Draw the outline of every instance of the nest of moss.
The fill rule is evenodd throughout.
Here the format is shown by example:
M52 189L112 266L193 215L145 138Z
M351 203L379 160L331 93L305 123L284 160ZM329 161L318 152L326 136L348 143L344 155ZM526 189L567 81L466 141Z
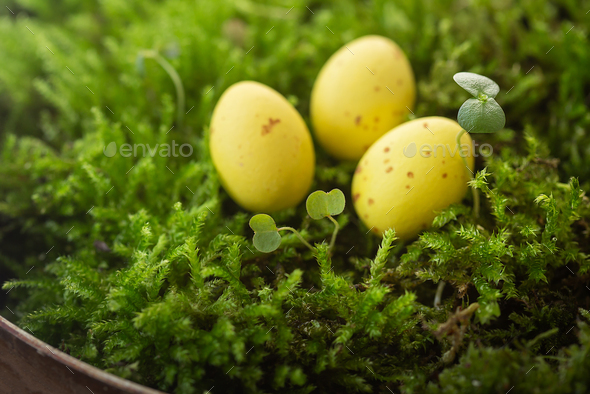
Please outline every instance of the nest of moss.
M294 8L252 2L195 4L188 2L69 3L48 9L42 1L22 1L0 20L0 51L8 55L0 75L0 121L4 130L0 160L0 266L4 291L2 315L32 329L37 337L86 362L139 383L174 393L221 392L433 392L524 392L569 393L590 391L590 272L590 202L584 193L590 179L588 93L590 89L588 34L579 3L534 1L525 8L516 3L464 6L462 2L326 3L297 4ZM215 101L229 84L246 78L262 81L289 97L306 119L312 82L328 56L348 40L370 32L391 37L409 54L419 85L417 116L438 115L453 117L465 96L451 78L455 72L469 70L493 77L503 89L498 98L506 112L507 128L481 140L494 146L494 156L477 160L473 185L483 195L480 218L473 218L470 199L443 210L417 240L401 244L390 230L381 240L367 232L349 205L339 219L341 230L333 253L327 253L331 222L310 221L303 206L273 215L276 221L300 229L315 246L312 253L293 236L285 236L278 251L264 255L253 248L248 214L239 209L222 190L208 154L208 122ZM191 157L107 157L102 150L109 142L156 145L173 140L196 147ZM314 190L342 189L350 202L349 187L354 164L337 163L319 151ZM158 51L177 70L186 88L189 113L177 119L174 85L156 62L135 57L148 47ZM447 282L439 309L432 306L439 282Z

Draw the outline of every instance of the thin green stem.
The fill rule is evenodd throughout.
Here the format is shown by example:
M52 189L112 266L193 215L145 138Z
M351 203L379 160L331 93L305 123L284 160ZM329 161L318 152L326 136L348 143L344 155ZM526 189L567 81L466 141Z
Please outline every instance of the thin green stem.
M335 229L332 235L330 243L329 248L331 254L334 247L337 234L339 230L339 225L337 221L331 216L329 216L331 215L327 216L334 224L335 225Z
M473 213L475 218L477 218L479 217L480 207L480 199L479 192L476 188L472 187L472 194L474 202L474 209Z
M446 283L442 280L440 281L439 281L437 289L435 296L434 303L434 308L438 308L440 306L442 299L442 294Z
M301 235L297 230L291 227L281 227L276 230L279 231L285 230L293 232L302 242L305 245L311 250L313 251L315 250L312 245L309 244Z
M165 70L172 80L175 87L177 98L177 124L180 128L183 119L185 106L185 95L183 86L182 81L179 75L171 64L161 56L160 56L158 52L154 50L147 50L142 52L143 56L147 58L151 58L155 60Z
M468 165L467 161L465 157L462 153L461 146L461 137L467 132L463 128L457 135L456 141L457 145L457 149L465 167L467 172L470 179L473 179L473 174L470 169ZM475 218L479 218L480 204L479 191L475 187L471 187L472 194L473 200L473 214Z
M457 152L458 150L460 156L462 159L464 165L469 172L470 172L468 165L468 164L464 155L462 155L461 144L461 139L464 133L465 135L466 131L467 130L462 129L457 135L456 141L457 145ZM472 178L472 177L470 173L470 178Z

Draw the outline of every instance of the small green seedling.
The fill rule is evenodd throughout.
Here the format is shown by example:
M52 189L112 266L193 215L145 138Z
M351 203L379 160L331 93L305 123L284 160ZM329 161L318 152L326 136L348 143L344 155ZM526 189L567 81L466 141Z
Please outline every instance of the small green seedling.
M293 232L307 247L313 251L314 249L301 235L297 230L291 227L283 227L277 228L276 224L273 218L266 214L259 214L252 217L249 223L250 227L254 230L253 244L255 248L264 253L270 253L277 249L281 243L281 236L279 231L286 230Z
M175 87L177 98L177 119L176 117L177 127L181 126L183 120L185 105L185 94L181 78L172 65L165 59L161 56L157 50L141 50L136 57L136 68L140 75L145 75L145 66L144 59L153 59L161 66L171 79Z
M254 230L253 244L259 251L267 253L274 251L280 246L281 241L281 237L278 231L278 229L274 220L271 216L264 214L259 214L252 217L249 223L250 227Z
M345 197L342 191L338 189L334 189L328 193L321 191L316 191L309 195L306 202L306 208L310 217L315 220L320 220L327 217L329 219L334 223L335 227L331 240L329 248L330 252L333 248L335 243L336 236L339 230L339 223L332 217L343 212L345 205Z
M316 191L309 195L306 202L306 208L310 217L315 220L320 220L326 217L338 215L343 212L345 205L345 197L342 191L335 189L328 193L321 191Z
M455 73L453 78L458 85L474 96L463 103L458 112L457 120L462 129L457 136L457 149L461 153L461 138L464 133L493 133L499 131L504 127L506 120L504 112L495 99L500 90L498 84L486 77L478 74L466 72ZM474 203L474 208L473 212L475 217L479 217L479 195L476 189L472 188ZM472 178L473 174L469 168L465 159L465 155L461 154L465 166L469 172L469 176Z
M461 72L454 75L453 79L460 86L475 97L466 100L459 110L458 117L458 123L466 130L471 133L493 133L500 130L504 127L506 119L502 109L495 99L500 89L498 85L492 80L488 78L474 73L465 72Z
M339 224L333 217L343 212L345 205L345 197L342 191L338 189L334 189L328 193L321 191L316 191L309 195L306 202L306 208L310 217L315 220L320 220L324 218L330 219L335 224L335 229L332 235L329 250L331 251L334 247L336 236L339 230ZM285 230L293 232L302 242L306 246L313 251L314 249L301 235L297 230L291 227L283 227L277 228L276 224L273 218L266 214L259 214L252 217L249 223L250 227L254 230L253 244L260 252L269 253L275 250L280 246L281 240L280 231Z

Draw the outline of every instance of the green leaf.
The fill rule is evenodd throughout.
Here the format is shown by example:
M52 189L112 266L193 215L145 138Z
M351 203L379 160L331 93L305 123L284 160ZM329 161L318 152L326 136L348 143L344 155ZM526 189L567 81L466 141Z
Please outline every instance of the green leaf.
M501 88L492 80L484 76L478 74L467 72L461 72L455 74L453 77L456 83L475 97L478 98L478 96L483 94L491 98L495 98Z
M306 208L309 216L316 220L319 220L328 216L332 216L340 214L344 210L345 204L345 197L342 191L338 189L334 189L328 193L320 190L316 191L309 195L306 202Z
M281 238L274 220L271 216L264 214L259 214L252 217L249 223L250 227L254 230L253 244L260 252L269 253L277 249L281 243Z
M504 112L497 102L492 97L484 101L477 99L468 99L460 108L457 119L462 128L471 133L492 133L502 129L506 121Z
M249 224L252 229L256 232L273 231L277 231L277 227L273 218L266 214L257 214L251 218Z
M264 253L269 253L274 251L280 246L281 242L281 235L277 232L260 232L255 234L253 238L253 243L256 248L260 251Z

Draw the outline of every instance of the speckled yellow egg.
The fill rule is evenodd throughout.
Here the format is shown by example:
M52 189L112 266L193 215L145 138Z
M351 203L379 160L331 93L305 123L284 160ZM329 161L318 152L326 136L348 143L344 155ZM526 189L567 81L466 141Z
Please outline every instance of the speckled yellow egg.
M371 35L356 39L343 47L330 57L319 73L312 90L310 108L313 130L317 140L327 152L337 158L347 160L358 160L363 154L379 137L404 121L412 109L415 101L415 81L410 63L398 45L391 40L381 36Z
M221 183L232 199L243 208L255 212L271 212L295 206L302 201L311 185L314 173L315 155L312 140L306 124L293 106L280 93L265 85L252 81L243 81L230 86L221 96L213 112L210 128L210 151L213 163L218 173Z
M468 187L467 183L474 165L472 140L467 132L461 137L461 149L457 148L456 137L462 129L455 121L441 117L426 117L413 120L396 127L376 141L360 160L354 175L352 185L353 204L358 215L365 225L375 233L382 235L385 230L393 228L400 239L407 240L414 238L420 231L430 227L437 211L462 200ZM464 165L461 154L465 155L469 170Z

